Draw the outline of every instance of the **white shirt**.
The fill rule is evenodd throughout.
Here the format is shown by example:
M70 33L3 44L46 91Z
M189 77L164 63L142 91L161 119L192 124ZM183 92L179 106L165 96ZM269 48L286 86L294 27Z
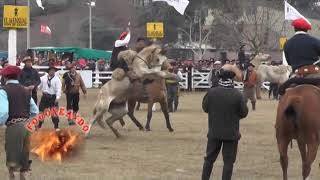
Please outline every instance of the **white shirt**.
M48 80L49 75L45 75L40 78L41 80L41 82L39 86L37 87L44 93L46 93L52 95L56 95L56 99L59 100L61 96L61 92L62 84L60 78L56 75L51 79L50 83L51 85L49 89Z
M129 32L125 38L126 39L120 40L116 40L115 43L115 47L127 46L128 45L131 38L131 33Z

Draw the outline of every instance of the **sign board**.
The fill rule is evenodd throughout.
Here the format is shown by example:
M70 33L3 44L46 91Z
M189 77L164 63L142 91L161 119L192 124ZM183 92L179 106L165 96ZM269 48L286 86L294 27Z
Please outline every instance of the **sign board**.
M284 48L285 43L287 42L287 38L285 37L280 37L279 41L280 49L281 50L285 49Z
M28 6L20 6L6 5L4 6L3 21L3 27L8 28L27 28L28 24L28 13L29 9Z
M164 26L162 22L150 22L148 23L147 24L147 38L163 38L164 36Z

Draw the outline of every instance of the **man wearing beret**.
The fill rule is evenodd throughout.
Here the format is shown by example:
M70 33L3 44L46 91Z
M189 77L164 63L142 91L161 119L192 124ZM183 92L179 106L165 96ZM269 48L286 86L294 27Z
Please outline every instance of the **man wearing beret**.
M221 69L218 73L219 81L218 86L210 89L203 99L202 106L204 112L208 113L208 117L209 125L208 129L209 131L207 136L208 140L206 154L204 161L202 176L202 180L209 180L213 169L213 165L217 158L222 147L222 152L224 164L222 176L222 180L231 180L233 169L233 165L236 159L238 143L241 136L239 130L239 123L240 119L245 118L249 112L243 96L240 91L234 88L233 80L236 74L234 72Z
M290 39L286 42L284 49L285 56L288 63L293 69L294 76L300 77L315 78L320 78L320 69L318 60L320 55L320 41L314 37L307 34L308 30L311 30L311 25L306 19L300 18L301 19L294 20L291 25L295 28L295 35Z
M25 180L25 173L30 170L31 160L29 160L29 132L26 127L27 121L32 117L37 115L39 111L34 101L31 97L31 89L26 88L19 83L18 78L21 73L20 67L12 66L8 66L0 72L1 76L5 78L6 84L0 90L0 125L6 124L5 141L6 161L6 165L9 171L10 180L15 179L14 172L19 171L21 180Z
M125 61L124 60L120 60L119 62L118 57L119 53L123 51L128 50L127 46L128 46L131 36L129 28L128 28L126 32L121 33L119 40L115 41L115 44L113 49L112 54L110 65L110 67L112 71L116 69L117 68L121 68L125 71L127 72L128 71L128 67Z
M56 71L58 70L56 67L51 65L48 70L48 74L41 77L41 84L40 82L39 88L42 92L42 96L39 105L39 109L42 114L45 110L51 108L57 108L58 106L58 102L61 96L61 92L62 84L60 78L56 75ZM59 127L59 117L52 114L51 113L51 118L55 128L57 132L58 131L60 130ZM42 128L43 120L42 120L38 122L40 123L39 124L38 128Z
M68 66L69 72L66 72L63 76L62 87L62 91L66 94L67 104L67 110L73 112L73 114L77 114L79 109L80 93L80 87L84 95L86 95L87 91L81 75L76 72L76 68L74 64L71 64ZM68 121L69 125L73 125L75 124L73 120L72 119L68 119Z
M30 56L26 56L23 60L22 62L26 64L25 65L20 76L19 81L23 86L32 88L32 97L37 105L38 102L37 95L37 87L40 83L40 77L38 71L32 67L33 61L33 60Z

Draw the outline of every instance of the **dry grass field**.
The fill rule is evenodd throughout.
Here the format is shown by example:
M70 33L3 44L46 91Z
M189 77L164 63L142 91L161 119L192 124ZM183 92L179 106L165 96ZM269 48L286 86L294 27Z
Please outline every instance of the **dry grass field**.
M152 132L140 132L129 119L125 117L126 125L123 129L118 122L115 126L123 136L121 139L116 139L110 129L104 130L97 126L93 127L90 138L86 140L84 150L77 157L62 163L48 162L43 163L33 156L32 172L28 179L35 180L199 180L201 175L203 160L206 144L207 122L207 115L201 111L201 103L204 92L183 93L180 99L180 108L178 112L171 114L171 120L175 133L169 133L165 126L165 122L162 113L155 111L151 124ZM247 118L241 121L241 129L242 137L240 141L237 161L234 167L233 180L277 180L282 179L276 143L274 126L277 101L263 100L258 103L256 112L251 112ZM300 157L296 143L293 143L293 149L289 149L289 179L295 180L301 179L301 166ZM80 114L87 119L92 118L92 110L97 94L97 90L90 90L86 100L81 99ZM8 175L5 165L4 138L4 129L0 128L1 149L0 158L0 166L1 180L7 179ZM213 179L221 179L222 163L220 155L214 167ZM311 179L320 179L319 157L313 165ZM146 119L146 106L142 105L142 110L136 113L137 118L145 125ZM61 128L67 127L66 119L61 119ZM47 119L45 123L45 127L52 127L51 120ZM62 99L61 106L65 105L65 98ZM80 130L76 125L74 129Z

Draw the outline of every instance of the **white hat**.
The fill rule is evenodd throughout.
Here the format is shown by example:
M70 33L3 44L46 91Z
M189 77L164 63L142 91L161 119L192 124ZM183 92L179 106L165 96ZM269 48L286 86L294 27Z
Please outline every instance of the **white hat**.
M215 60L214 65L218 65L222 64L221 61L216 61Z

